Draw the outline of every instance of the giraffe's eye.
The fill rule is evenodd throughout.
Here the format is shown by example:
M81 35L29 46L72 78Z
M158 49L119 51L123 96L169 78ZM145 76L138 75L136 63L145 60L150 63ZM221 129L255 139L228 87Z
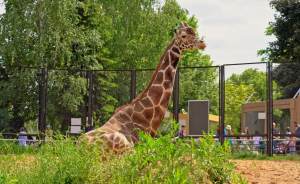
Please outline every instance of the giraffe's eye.
M182 35L182 38L186 38L186 35Z
M193 36L194 32L191 28L190 28L185 31L189 34L192 34Z

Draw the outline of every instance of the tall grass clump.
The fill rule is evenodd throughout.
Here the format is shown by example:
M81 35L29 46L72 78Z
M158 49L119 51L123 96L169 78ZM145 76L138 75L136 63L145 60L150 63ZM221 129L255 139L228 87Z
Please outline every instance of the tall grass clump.
M192 139L187 140L181 139L174 139L171 135L166 135L159 138L155 139L145 134L140 134L140 142L136 147L133 152L125 156L120 163L113 168L111 172L115 173L112 177L112 183L192 183L233 183L238 180L237 184L243 182L234 172L234 166L228 159L230 154L228 145L222 146L216 143L212 137L208 135L198 142L197 142Z
M186 183L241 183L245 182L239 176L234 173L234 167L228 160L230 154L228 145L220 146L212 137L208 135L198 141L191 139L175 139L172 135L172 134L161 135L159 138L153 138L146 134L140 134L140 140L134 149L118 155L103 151L99 145L87 145L83 143L78 144L75 139L67 138L60 136L56 137L53 141L46 143L40 146L37 151L29 153L11 155L0 154L0 183L26 183L30 184L41 183L66 183L71 184L92 183L118 183L173 183L183 184Z
M62 136L57 136L55 140L46 143L40 146L38 152L31 154L17 155L8 157L1 155L0 157L5 158L7 162L0 161L1 165L6 166L0 168L0 181L3 183L26 183L30 184L41 183L86 183L90 174L94 172L91 170L100 166L100 151L94 147L83 144L79 145L75 144L75 140L71 138L65 138ZM11 163L15 164L16 167L11 167Z

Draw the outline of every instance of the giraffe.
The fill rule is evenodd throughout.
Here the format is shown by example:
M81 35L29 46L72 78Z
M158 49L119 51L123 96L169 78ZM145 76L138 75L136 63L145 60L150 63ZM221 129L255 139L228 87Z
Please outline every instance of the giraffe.
M175 75L178 63L180 60L182 52L189 49L204 49L206 46L203 40L198 39L193 29L183 22L176 31L174 37L162 56L158 65L148 85L145 90L141 92L138 96L129 103L118 108L117 108L112 116L102 127L86 133L85 136L90 144L100 140L103 142L111 149L115 152L122 152L127 149L133 147L138 140L137 131L143 131L150 134L151 136L155 136L162 120L167 109L169 99L172 93Z

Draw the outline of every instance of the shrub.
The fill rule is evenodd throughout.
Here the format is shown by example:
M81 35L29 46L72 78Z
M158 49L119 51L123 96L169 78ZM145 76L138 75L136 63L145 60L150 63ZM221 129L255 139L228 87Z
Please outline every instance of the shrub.
M113 155L109 153L104 153L99 147L85 144L76 144L74 139L59 136L52 142L42 145L37 151L9 156L0 154L0 165L6 164L6 167L0 167L0 183L31 183L29 184L42 183L97 183L181 183L241 183L242 179L234 173L233 165L228 161L229 149L228 145L222 146L215 142L212 136L207 135L199 141L195 141L192 139L175 139L170 135L165 135L155 139L145 134L140 134L140 143L136 145L134 149L121 155ZM9 151L11 154L15 149Z

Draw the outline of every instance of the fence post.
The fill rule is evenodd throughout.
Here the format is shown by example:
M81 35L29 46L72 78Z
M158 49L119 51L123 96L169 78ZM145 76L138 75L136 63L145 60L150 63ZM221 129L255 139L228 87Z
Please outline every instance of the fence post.
M92 114L93 96L93 71L88 71L88 111L87 115L88 120L87 125L88 123L88 127L93 127Z
M222 64L219 68L219 123L219 140L222 145L224 142L224 136L225 112L225 66L223 65Z
M130 94L130 100L133 100L136 96L136 70L131 70L131 79Z
M267 112L267 152L268 156L272 156L273 154L273 96L272 73L272 64L271 62L267 62L267 85L266 83L267 91Z
M179 119L179 77L180 69L178 68L175 75L173 91L173 112L174 118L178 123Z
M39 74L39 103L38 120L38 128L40 133L42 133L42 136L45 132L46 126L47 100L47 88L48 72L46 68L41 68Z

